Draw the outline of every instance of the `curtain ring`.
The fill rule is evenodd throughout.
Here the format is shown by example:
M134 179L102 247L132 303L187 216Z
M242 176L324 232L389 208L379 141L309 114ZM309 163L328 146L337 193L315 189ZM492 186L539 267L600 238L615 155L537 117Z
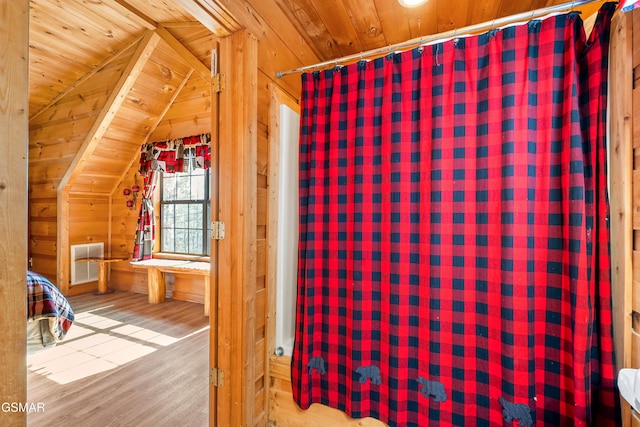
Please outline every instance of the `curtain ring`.
M572 3L571 8L571 12L573 12L575 8L575 6L576 0L573 0Z

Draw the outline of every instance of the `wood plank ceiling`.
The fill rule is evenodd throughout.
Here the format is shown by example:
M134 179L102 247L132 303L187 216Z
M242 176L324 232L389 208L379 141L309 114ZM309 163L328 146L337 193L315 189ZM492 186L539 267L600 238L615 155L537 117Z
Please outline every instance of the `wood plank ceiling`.
M30 0L29 56L30 185L56 186L78 192L111 193L140 147L160 123L181 87L185 86L191 75L207 78L213 40L229 35L241 28L228 11L256 17L256 32L264 23L275 29L283 18L289 19L316 58L311 58L290 46L300 65L310 65L309 61L323 61L465 26L560 3L567 0L454 0L429 0L425 5L414 8L402 8L396 0L45 0ZM118 62L137 49L141 57L128 64ZM587 17L601 5L601 1L583 8ZM118 79L118 74L106 74L117 67L130 75ZM112 75L110 86L98 76ZM286 45L293 35L287 34L282 41Z
M322 62L406 41L412 39L440 33L460 28L542 8L572 2L568 0L429 0L424 5L413 8L402 7L397 0L276 0L279 5L313 49ZM604 1L575 8L583 13L583 18L597 11Z
M208 32L220 37L229 34L238 27L218 25L212 30L212 19L201 24L179 3L192 3L190 0L30 0L30 47L29 51L30 77L29 105L31 117L39 113L84 76L100 67L104 62L126 48L147 30L155 30L160 24L175 29L174 34L186 32L185 38L193 37L189 28L197 32L209 27ZM192 45L190 50L199 50Z
M30 0L30 87L29 100L31 116L40 111L82 77L118 51L123 49L146 29L153 29L160 24L176 27L199 21L216 36L222 37L238 29L238 25L229 15L230 3L237 3L241 0L210 0L203 2L191 0ZM261 15L266 19L269 8L280 7L315 53L319 62L461 27L539 8L567 2L571 0L429 0L425 5L414 8L402 8L396 0L244 0L245 7L257 16ZM600 7L602 1L579 8L588 16Z

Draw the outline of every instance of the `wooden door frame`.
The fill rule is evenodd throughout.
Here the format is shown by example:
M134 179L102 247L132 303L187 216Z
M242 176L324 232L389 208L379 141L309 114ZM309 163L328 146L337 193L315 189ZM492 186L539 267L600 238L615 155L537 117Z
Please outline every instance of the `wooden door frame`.
M27 231L28 169L28 124L29 18L29 1L0 0L0 11L5 25L0 31L0 43L5 65L0 68L0 92L6 95L0 106L0 128L4 129L6 136L3 142L4 154L0 159L0 217L4 219L0 223L0 256L3 266L0 272L0 327L3 332L3 348L0 354L0 402L25 404L27 398L26 339L26 318L25 314L26 292L27 251L28 239ZM25 411L4 411L0 412L0 426L26 426L27 415Z
M218 242L217 263L211 263L216 266L217 286L211 286L211 301L217 301L217 342L210 342L211 352L216 354L217 366L211 366L224 372L224 384L215 388L211 386L211 394L215 400L215 410L210 410L210 426L245 426L253 423L254 403L250 392L253 388L254 367L251 361L255 319L255 303L251 285L255 283L256 269L257 121L257 75L258 69L257 50L257 39L245 29L222 39L220 43L220 73L224 76L226 88L220 92L218 123L219 132L218 149L219 160L218 205L217 218L225 223L226 237Z
M210 221L217 221L219 214L219 155L219 137L220 133L219 114L219 106L220 100L219 92L213 90L213 79L211 79L211 152L210 183L211 187L210 196ZM210 244L210 262L209 297L209 306L208 310L209 318L209 373L210 377L213 368L218 366L217 350L218 334L218 275L218 241L211 239ZM215 427L217 416L217 389L209 380L209 424ZM211 76L219 73L218 60L212 61ZM217 43L211 54L218 58L219 47Z

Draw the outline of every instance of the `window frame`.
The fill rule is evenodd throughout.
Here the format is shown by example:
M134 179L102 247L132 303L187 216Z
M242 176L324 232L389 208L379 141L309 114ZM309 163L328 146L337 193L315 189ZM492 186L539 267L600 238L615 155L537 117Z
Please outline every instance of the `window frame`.
M161 173L159 179L156 203L156 213L157 211L156 221L158 225L156 235L156 242L159 252L153 255L165 258L187 258L197 260L209 260L211 249L210 233L211 201L212 193L211 195L212 175L209 169L203 169L205 176L204 199L166 201L164 198L165 173ZM201 205L203 209L202 229L203 235L202 247L205 248L205 253L201 254L180 252L169 251L164 248L163 241L164 224L163 217L163 208L168 205ZM178 173L166 174L166 176L175 178ZM190 174L198 169L194 169L187 172L181 172ZM172 229L175 229L175 223Z

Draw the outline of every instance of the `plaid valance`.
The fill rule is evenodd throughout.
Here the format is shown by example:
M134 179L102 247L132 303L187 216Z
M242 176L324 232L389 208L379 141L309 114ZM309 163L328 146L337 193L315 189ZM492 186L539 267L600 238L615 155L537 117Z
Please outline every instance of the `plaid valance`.
M160 171L166 173L172 173L186 171L192 168L197 168L208 169L211 163L210 154L211 133L204 133L204 134L145 144L141 147L141 151L139 173L145 175L151 171Z

